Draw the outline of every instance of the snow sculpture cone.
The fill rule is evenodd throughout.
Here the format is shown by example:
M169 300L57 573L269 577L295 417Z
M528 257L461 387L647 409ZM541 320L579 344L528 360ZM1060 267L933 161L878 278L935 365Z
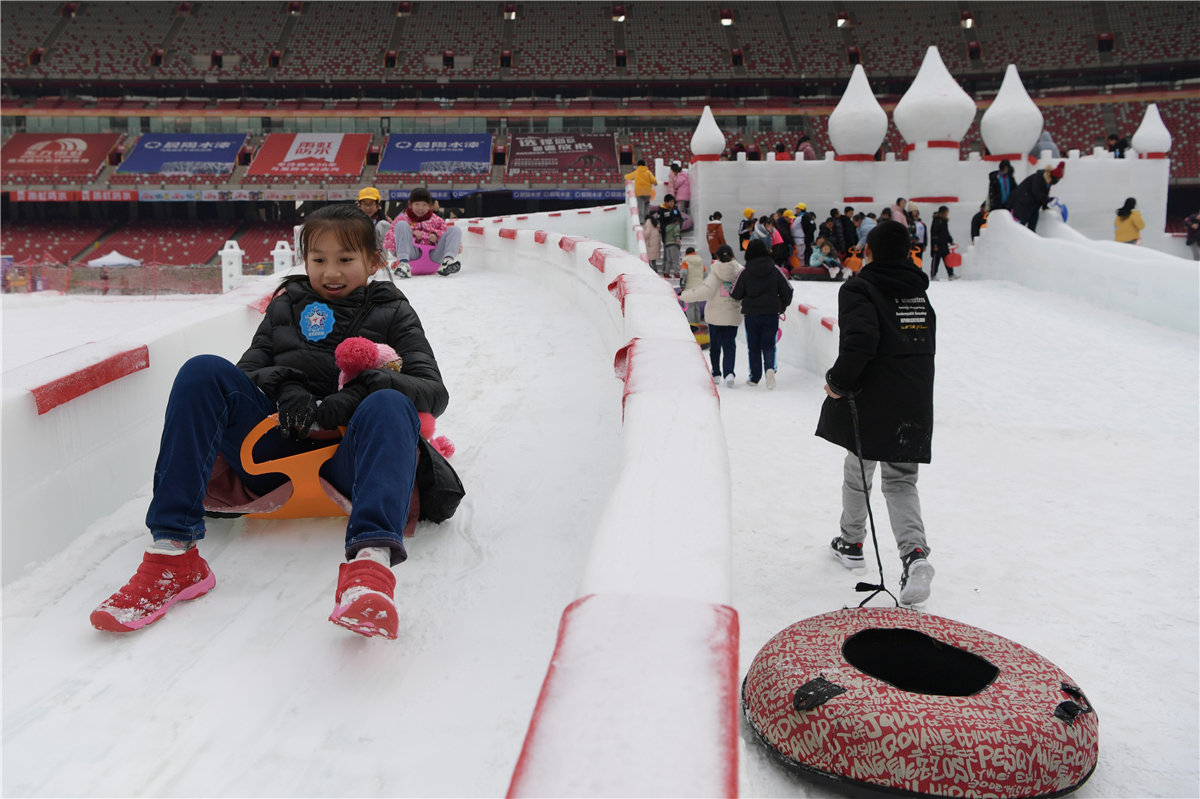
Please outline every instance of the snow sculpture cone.
M742 686L743 712L753 731L777 761L790 771L837 781L844 788L868 788L910 796L1012 797L1057 797L1077 789L1091 776L1098 759L1098 718L1079 684L1040 655L1012 641L956 621L898 608L855 608L808 618L778 633L757 653Z
M1037 142L1044 125L1043 115L1024 87L1015 65L1009 64L999 91L991 105L980 120L981 137L991 154L987 159L997 161L1008 158L1016 167L1024 161L1026 153L1030 152Z
M920 202L941 203L957 202L956 167L959 161L959 144L975 119L976 105L946 69L936 46L930 46L914 80L893 111L894 122L908 144L905 148L910 166L910 199Z
M721 188L713 185L714 172L710 167L715 166L725 148L725 137L715 120L710 107L706 105L690 142L691 154L689 173L692 197L691 214L693 219L706 220L711 212L720 206L713 207L714 194L719 194ZM727 240L733 231L725 230ZM707 262L707 255L702 255Z
M860 64L855 66L846 90L828 120L828 136L836 153L835 161L843 162L843 201L849 203L868 203L876 201L873 187L875 183L874 156L884 139L888 124L887 116L872 92L863 68Z
M703 161L717 161L725 146L725 138L715 120L710 107L706 105L703 110L701 118L691 139L690 144L693 155L692 162Z
M1138 158L1152 158L1165 159L1172 145L1172 137L1162 119L1156 104L1152 103L1147 108L1142 122L1131 138L1131 147L1138 152Z

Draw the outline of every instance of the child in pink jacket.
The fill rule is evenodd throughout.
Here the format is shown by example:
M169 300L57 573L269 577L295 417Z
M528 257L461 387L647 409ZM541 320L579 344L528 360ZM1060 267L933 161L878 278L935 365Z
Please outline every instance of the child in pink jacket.
M415 245L435 245L430 254L431 260L440 264L437 273L443 276L453 274L462 268L456 257L461 248L462 228L447 226L445 220L434 212L432 195L425 187L417 187L412 190L406 210L397 216L385 238L385 248L396 256L395 274L404 278L411 277L410 261L419 259L422 253Z

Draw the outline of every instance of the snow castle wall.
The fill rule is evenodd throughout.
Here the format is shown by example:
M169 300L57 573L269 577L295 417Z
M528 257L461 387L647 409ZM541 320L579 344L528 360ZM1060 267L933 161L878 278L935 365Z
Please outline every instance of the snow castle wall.
M757 217L804 202L817 216L818 226L829 214L829 209L851 205L857 211L878 213L901 197L917 203L926 225L940 205L948 206L951 237L964 249L970 242L970 221L987 197L988 175L999 166L974 154L967 161L958 160L958 149L916 147L905 161L896 161L890 153L884 161L837 160L832 151L819 161L696 161L690 165L693 216L701 228L714 210L722 213L726 241L735 241L744 208L755 208ZM1135 197L1146 224L1145 246L1181 256L1187 251L1176 238L1164 233L1170 160L1165 158L1115 160L1106 154L1084 156L1072 150L1065 159L1044 159L1032 165L1027 158L1012 161L1018 182L1048 164L1066 161L1065 177L1050 193L1068 206L1070 227L1097 241L1112 241L1116 211L1129 196Z

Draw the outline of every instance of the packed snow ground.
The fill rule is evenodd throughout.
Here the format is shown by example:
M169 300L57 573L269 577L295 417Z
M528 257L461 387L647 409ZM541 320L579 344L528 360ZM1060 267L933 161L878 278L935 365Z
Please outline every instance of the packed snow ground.
M338 522L213 521L203 550L219 579L216 590L133 637L93 632L86 614L132 573L146 539L142 524L149 488L85 532L76 544L4 590L4 793L12 795L499 795L505 790L553 647L558 616L574 595L596 515L612 485L619 443L621 384L612 377L611 356L574 310L534 284L468 269L453 279L421 278L403 283L430 334L453 398L438 430L455 441L468 495L456 519L440 526L422 525L398 574L401 641L367 641L328 624L342 535ZM1197 796L1198 517L1200 510L1198 339L1063 297L996 282L959 281L930 288L939 319L934 456L919 484L937 578L925 610L980 626L1034 648L1079 680L1101 717L1100 766L1080 797ZM823 396L820 377L783 363L776 391L746 387L746 350L739 338L738 387L720 390L734 482L734 594L741 625L741 672L771 635L800 619L860 601L852 586L870 571L848 572L824 551L837 530L842 452L812 435ZM823 789L780 771L747 736L740 756L742 796L825 796ZM31 310L4 297L4 365L38 333L11 310ZM874 501L888 585L897 584L899 565L879 490ZM663 491L683 503L704 490L706 475L663 475ZM798 300L835 312L836 285L800 283ZM147 323L142 303L116 307L125 323ZM58 322L81 343L96 337L69 315Z
M1051 660L1079 682L1100 715L1100 756L1095 775L1077 794L1082 797L1200 796L1196 754L1198 748L1197 657L1200 647L1197 579L1200 478L1198 338L1067 298L996 281L965 281L932 283L929 296L938 315L933 456L918 482L935 577L924 611L957 619L1022 643ZM771 636L798 620L862 601L853 586L876 570L848 571L826 551L838 529L843 451L813 435L824 394L819 376L784 365L774 392L745 387L720 390L733 475L734 539L734 599L741 621L741 673ZM831 795L769 762L742 723L741 794L756 797ZM895 591L901 568L878 484L872 498L887 584ZM795 284L799 300L836 314L836 284Z
M545 288L468 269L453 279L421 278L404 283L434 345L452 400L437 429L457 444L454 462L468 492L455 518L441 525L421 524L410 541L408 562L397 568L400 641L366 640L329 623L345 521L211 520L201 550L218 578L211 594L175 608L152 627L127 637L96 632L87 621L92 608L133 575L148 537L143 524L150 482L119 511L93 525L68 549L4 590L4 795L291 796L501 796L507 788L553 648L560 614L575 595L597 515L615 479L620 440L621 387L597 334ZM6 297L4 347L18 347L37 332L11 321ZM143 304L114 308L130 326ZM92 334L79 327L79 344Z

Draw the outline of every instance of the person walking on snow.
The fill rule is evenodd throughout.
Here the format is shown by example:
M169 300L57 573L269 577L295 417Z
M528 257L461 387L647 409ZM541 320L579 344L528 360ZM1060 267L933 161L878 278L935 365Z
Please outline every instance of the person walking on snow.
M833 366L826 374L825 399L815 435L848 450L843 465L842 510L839 535L830 542L831 552L847 569L863 568L868 515L866 502L877 463L882 465L883 492L902 564L899 601L907 606L927 600L935 570L928 560L929 552L917 489L918 463L930 463L933 426L933 393L936 317L927 295L928 277L909 260L909 232L903 224L883 220L867 235L863 266L855 278L846 282L839 291L839 353ZM855 420L847 397L855 400L861 453L857 451Z
M688 247L681 263L679 289L696 288L702 285L706 272L701 256L696 251L694 247ZM689 304L685 314L689 322L697 324L700 320L700 306Z
M410 262L421 258L422 250L415 244L434 245L429 254L431 260L440 264L436 274L443 276L453 275L462 268L457 256L461 250L462 228L448 226L444 219L434 212L432 196L427 188L417 186L410 193L407 209L397 216L385 238L385 248L397 257L394 269L396 275L402 278L411 278Z
M407 560L403 534L410 521L410 498L419 494L420 517L440 521L452 516L461 498L461 485L449 464L420 434L420 414L441 415L449 399L432 349L412 305L391 282L368 282L382 262L371 220L356 208L340 203L321 208L306 219L300 237L305 274L286 277L272 299L249 348L236 365L215 355L194 356L180 368L169 396L146 522L153 539L132 579L91 613L92 626L108 632L132 632L156 621L177 602L199 598L215 587L215 576L196 545L205 535L206 502L216 487L240 501L216 503L246 513L262 508L241 509L288 484L285 474L248 474L239 455L245 437L263 420L278 413L278 435L268 432L259 445L272 460L320 448L315 431L345 430L335 452L321 468L321 477L352 503L330 621L361 635L396 639L398 628L392 567ZM394 358L378 368L367 368L347 382L338 361L339 345L355 336ZM421 485L460 486L457 494L424 491ZM417 480L419 462L423 473L433 469L428 480Z
M775 388L775 372L776 338L779 322L779 315L787 309L793 297L793 290L788 280L776 266L767 246L761 239L755 239L747 246L747 263L734 286L731 297L742 302L750 364L750 377L747 386L757 386L765 373L768 389Z
M634 171L624 176L625 180L633 180L640 223L644 224L649 212L649 207L657 180L651 171L647 168L645 160L639 160Z
M930 249L931 259L931 280L935 281L939 279L937 275L938 267L950 252L953 240L948 228L948 207L943 204L933 216L930 234L931 245ZM951 267L947 266L946 270L949 280L953 281L958 279Z
M742 266L734 260L734 251L726 244L719 247L708 274L699 286L684 289L680 297L687 303L705 302L704 318L709 330L710 342L709 352L714 381L724 379L727 387L734 387L735 380L736 335L742 321L741 302L730 297L733 286L742 270Z

